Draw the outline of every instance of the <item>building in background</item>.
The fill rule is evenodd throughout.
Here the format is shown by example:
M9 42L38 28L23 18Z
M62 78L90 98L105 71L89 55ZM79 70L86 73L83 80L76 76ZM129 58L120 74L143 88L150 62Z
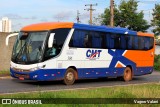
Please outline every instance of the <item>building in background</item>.
M10 21L7 17L3 17L1 21L0 22L0 32L11 32L11 19Z

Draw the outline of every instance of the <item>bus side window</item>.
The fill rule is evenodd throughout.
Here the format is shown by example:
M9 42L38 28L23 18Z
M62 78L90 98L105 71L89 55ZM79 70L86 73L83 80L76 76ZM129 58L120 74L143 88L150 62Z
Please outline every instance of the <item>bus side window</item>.
M150 44L149 41L150 43L150 38L148 37L144 37L145 41L145 50L146 50L150 49L150 45L149 47Z
M155 38L151 37L149 43L149 49L152 49L154 46L154 39Z
M110 41L111 39L109 46L109 48L118 49L120 49L120 36L116 34L111 34L110 37Z
M107 40L106 42L107 38L106 40L107 36L106 37L105 33L101 33L102 40L102 44L101 45L103 46L100 46L104 49L106 49L106 48Z
M152 37L144 37L145 43L144 42L145 46L144 45L145 50L147 50L152 49L154 44L154 38Z
M69 47L78 47L78 43L76 43L76 37L78 40L79 30L75 30L71 38L69 43Z
M84 37L84 47L86 48L88 46L87 42L88 44L89 35L87 33Z
M113 34L109 33L107 33L107 39L106 37L107 41L107 48L112 49L116 46L114 46L115 43Z
M124 35L121 35L120 48L121 49L127 49L127 46L128 36Z
M131 49L129 50L133 49L133 45L132 47L134 41L134 37L133 36L129 36L128 38L128 42L127 46L128 44L128 49Z
M142 37L138 37L139 41L138 45L139 43L139 50L144 50L145 46L144 38Z
M92 48L92 35L94 34L87 32L86 33L84 37L84 48Z
M69 43L69 47L74 47L73 44L73 36L72 36Z
M133 49L137 50L139 46L138 45L139 40L138 37L134 37L133 48Z
M81 30L75 30L70 41L69 45L70 47L83 48L84 47L84 43L85 31Z
M110 40L111 36L110 38L110 33L106 33L105 36L106 36L105 40L106 38L106 48L109 49L111 48L109 48L110 46Z
M94 32L94 34L92 36L92 48L102 48L102 37L100 32Z
M119 35L115 35L114 42L115 40L115 49L120 49L120 36Z

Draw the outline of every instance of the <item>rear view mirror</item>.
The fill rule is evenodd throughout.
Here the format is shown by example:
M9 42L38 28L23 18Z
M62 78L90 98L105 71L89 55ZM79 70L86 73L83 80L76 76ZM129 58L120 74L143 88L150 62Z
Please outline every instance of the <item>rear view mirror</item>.
M55 33L51 33L48 41L48 48L52 48L53 47L54 37Z
M6 46L8 46L9 42L9 38L15 36L19 35L17 34L19 33L15 33L8 35L6 38Z

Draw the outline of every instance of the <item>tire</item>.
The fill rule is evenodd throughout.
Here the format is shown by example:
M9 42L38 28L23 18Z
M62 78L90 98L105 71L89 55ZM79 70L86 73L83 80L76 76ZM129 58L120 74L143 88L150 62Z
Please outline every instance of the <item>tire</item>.
M130 81L130 79L131 81L133 77L132 76L132 71L130 67L126 67L126 69L124 71L123 80L126 82Z
M63 84L70 85L74 84L74 83L76 79L75 75L76 73L76 71L74 69L70 68L68 68L65 74L63 82L65 83Z

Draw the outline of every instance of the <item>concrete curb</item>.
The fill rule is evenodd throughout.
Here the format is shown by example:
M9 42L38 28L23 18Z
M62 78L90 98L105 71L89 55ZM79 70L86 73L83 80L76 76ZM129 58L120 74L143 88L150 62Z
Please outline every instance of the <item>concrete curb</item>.
M11 76L3 76L5 77L0 77L0 80L5 79L11 79Z

